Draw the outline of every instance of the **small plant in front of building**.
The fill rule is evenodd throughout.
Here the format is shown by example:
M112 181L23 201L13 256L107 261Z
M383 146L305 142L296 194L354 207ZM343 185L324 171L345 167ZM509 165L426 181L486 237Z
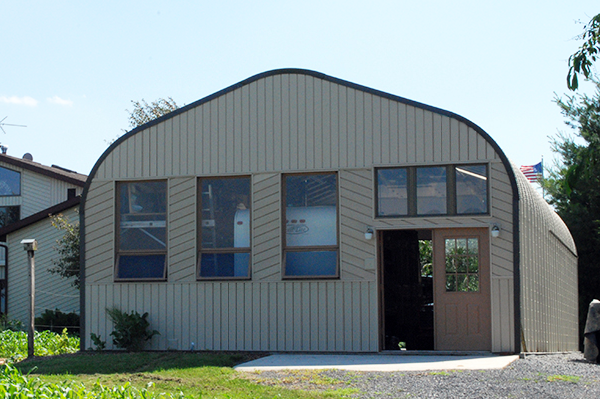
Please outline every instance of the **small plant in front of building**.
M106 310L109 317L114 325L114 331L110 334L113 338L113 343L119 348L125 349L131 352L140 351L144 349L145 343L151 339L155 335L161 335L157 330L149 330L150 323L147 321L148 313L141 315L135 310L130 313L124 312L117 308L111 308Z
M102 351L104 350L107 342L102 340L100 335L96 335L95 333L91 333L90 336L91 340L96 347L95 350L98 351Z

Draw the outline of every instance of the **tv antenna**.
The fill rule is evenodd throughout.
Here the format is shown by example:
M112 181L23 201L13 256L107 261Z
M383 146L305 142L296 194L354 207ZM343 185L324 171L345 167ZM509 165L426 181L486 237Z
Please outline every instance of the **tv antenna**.
M7 116L0 120L0 130L2 130L2 132L6 134L6 132L3 127L4 126L25 127L28 127L24 125L12 124L4 123L4 119L5 121L7 118Z

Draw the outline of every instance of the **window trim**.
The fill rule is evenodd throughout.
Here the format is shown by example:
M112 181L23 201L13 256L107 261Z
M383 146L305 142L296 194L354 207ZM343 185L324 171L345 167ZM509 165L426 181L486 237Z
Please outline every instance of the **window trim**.
M489 163L483 162L476 162L472 163L442 164L399 166L378 166L374 168L375 195L374 196L374 219L428 218L435 217L456 217L487 216L491 216L490 197L491 199L490 168ZM465 167L467 166L485 166L486 170L486 211L481 213L458 213L457 208L458 198L457 194L456 173L456 168ZM422 168L431 168L434 167L446 167L446 213L442 214L417 214L417 169ZM407 213L402 215L380 215L379 210L379 187L378 170L405 169L407 172Z
M114 277L114 282L159 282L168 281L168 275L167 271L168 265L168 210L169 206L168 201L169 196L168 194L169 188L168 183L168 179L158 179L154 180L133 180L115 181L115 188L116 197L115 206L115 254ZM120 244L121 201L120 188L122 184L148 183L149 182L165 182L165 249L163 250L120 250ZM138 278L119 278L119 271L121 256L151 256L154 255L164 255L165 259L162 277Z
M252 239L253 211L252 192L253 184L251 175L230 175L226 176L201 176L196 179L197 211L197 232L196 237L197 241L196 256L196 281L247 281L252 279ZM202 180L225 180L228 179L248 179L249 183L249 189L248 193L250 206L249 213L249 247L211 248L203 251L202 242L202 187ZM249 254L248 276L211 276L207 277L201 276L201 262L203 253L208 254L228 254L245 253Z
M318 279L323 280L340 279L340 208L339 171L324 171L322 172L312 172L284 173L281 177L281 203L282 259L281 266L282 280L305 280ZM334 175L336 179L336 245L308 246L287 246L287 187L286 178L289 176L312 176L314 175ZM287 265L286 256L288 252L333 252L334 250L336 254L336 270L334 275L324 275L292 276L286 274Z

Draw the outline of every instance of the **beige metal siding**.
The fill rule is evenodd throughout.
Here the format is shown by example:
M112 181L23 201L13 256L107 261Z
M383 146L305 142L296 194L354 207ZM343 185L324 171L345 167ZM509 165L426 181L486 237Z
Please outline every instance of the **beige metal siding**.
M335 351L370 352L377 351L376 288L373 282L344 282L340 281L300 282L256 282L183 283L163 284L159 283L135 284L100 284L88 285L86 296L86 330L108 338L113 328L106 316L106 308L116 306L127 311L149 312L151 328L158 329L161 335L154 337L149 349L165 349L169 346L174 349L188 350L193 342L196 350L303 351ZM109 338L107 348L113 348Z
M35 253L35 273L36 297L35 301L36 317L48 309L58 309L64 312L79 312L79 290L71 286L72 279L65 279L55 274L49 274L48 269L53 267L52 260L58 259L57 246L56 240L62 237L64 233L53 227L50 218L41 221L26 227L8 235L7 240L9 254L8 263L8 313L11 318L27 323L29 319L29 274L28 257L20 242L24 239L36 239L38 243L38 249ZM75 207L62 213L72 222L78 221L79 217Z
M242 86L126 138L103 159L92 182L85 205L86 217L87 331L108 335L110 327L101 304L123 303L124 310L149 311L154 326L173 325L170 333L184 350L195 341L196 348L215 349L281 350L378 351L378 327L376 275L377 255L376 240L364 241L365 227L394 228L488 227L497 222L503 227L500 239L491 240L492 268L493 351L514 351L512 271L512 193L508 176L493 146L463 120L304 74L270 75ZM339 178L340 281L281 281L281 172L337 171ZM490 165L491 215L476 217L440 217L392 219L374 219L374 167L436 164L483 163ZM252 175L252 280L247 282L195 282L195 261L196 211L192 187L197 176ZM148 284L113 284L114 250L114 182L123 179L169 178L169 282ZM167 349L169 339L165 333L152 344L154 349Z
M521 198L520 205L521 300L522 316L522 350L538 352L572 351L578 349L578 324L577 265L576 248L566 226L520 172L514 167Z

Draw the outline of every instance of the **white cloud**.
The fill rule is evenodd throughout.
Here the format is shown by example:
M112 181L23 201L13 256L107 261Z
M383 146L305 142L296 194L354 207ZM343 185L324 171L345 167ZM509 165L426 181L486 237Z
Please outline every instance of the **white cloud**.
M72 106L74 101L63 99L57 96L53 96L55 97L47 98L47 101L53 104L55 104L65 106Z
M32 107L37 105L39 102L35 99L31 97L26 96L22 97L12 96L10 97L0 96L0 102L8 104L12 104L30 106Z

